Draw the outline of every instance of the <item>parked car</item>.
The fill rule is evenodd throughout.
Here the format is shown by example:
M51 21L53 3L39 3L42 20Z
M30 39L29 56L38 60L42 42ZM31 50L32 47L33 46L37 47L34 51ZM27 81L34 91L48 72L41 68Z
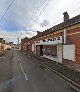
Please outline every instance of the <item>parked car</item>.
M11 50L11 48L7 48L7 50Z

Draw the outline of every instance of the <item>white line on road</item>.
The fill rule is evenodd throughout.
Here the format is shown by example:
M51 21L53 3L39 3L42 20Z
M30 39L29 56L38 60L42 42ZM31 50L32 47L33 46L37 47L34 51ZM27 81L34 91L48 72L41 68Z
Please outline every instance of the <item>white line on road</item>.
M8 58L6 57L0 57L1 59L4 58Z
M19 59L18 54L16 54L18 60L19 62Z
M26 73L25 73L23 68L20 62L20 65L22 72L24 75L26 80L28 80Z

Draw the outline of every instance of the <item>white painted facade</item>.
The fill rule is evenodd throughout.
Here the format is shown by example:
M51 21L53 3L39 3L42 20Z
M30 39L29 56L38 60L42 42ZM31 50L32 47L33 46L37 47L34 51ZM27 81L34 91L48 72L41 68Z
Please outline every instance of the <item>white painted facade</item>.
M43 40L41 40L37 42L35 42L35 45L56 45L60 43L62 43L62 36L60 36L56 37L53 37L55 38L54 42L53 40L51 41L47 41L49 40L47 39L46 38L44 43ZM58 37L61 38L58 40ZM49 39L54 39L52 38L50 38Z
M35 47L34 43L33 45L32 43L32 51L34 51Z
M72 45L63 45L63 58L66 59L70 60L75 61L75 45L74 44Z
M62 36L54 37L54 38L49 38L49 39L56 39L51 41L47 39L45 39L45 42L42 40L35 42L35 54L36 54L36 47L37 45L56 45L57 46L57 57L54 58L55 57L43 55L43 57L49 58L48 59L52 60L57 62L62 63ZM58 38L59 37L59 39ZM32 45L33 46L33 45ZM33 47L32 47L33 48Z

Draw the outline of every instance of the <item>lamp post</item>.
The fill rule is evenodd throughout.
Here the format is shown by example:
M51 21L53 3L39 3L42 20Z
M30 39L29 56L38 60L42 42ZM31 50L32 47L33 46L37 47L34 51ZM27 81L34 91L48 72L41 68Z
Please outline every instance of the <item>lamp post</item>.
M17 44L18 47L17 47L19 50L19 38L17 38L18 43Z

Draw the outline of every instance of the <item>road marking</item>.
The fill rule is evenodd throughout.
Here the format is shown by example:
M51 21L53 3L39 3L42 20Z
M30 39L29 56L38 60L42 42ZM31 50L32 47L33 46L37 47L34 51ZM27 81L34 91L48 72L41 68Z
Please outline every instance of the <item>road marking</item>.
M20 60L18 56L18 54L16 54L18 61Z
M24 75L26 80L28 80L26 73L25 73L21 63L20 64L20 65L22 72Z
M6 57L0 57L1 58L8 58Z

